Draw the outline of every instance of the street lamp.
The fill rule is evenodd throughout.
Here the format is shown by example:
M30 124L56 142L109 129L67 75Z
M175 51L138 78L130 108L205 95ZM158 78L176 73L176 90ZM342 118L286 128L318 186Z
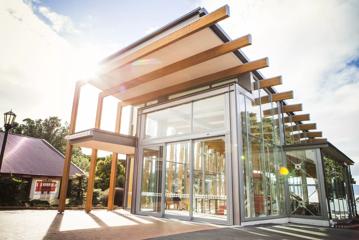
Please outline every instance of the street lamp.
M4 123L5 133L3 139L1 150L0 159L0 171L1 169L1 168L3 160L7 138L9 130L12 128L16 117L16 114L11 111L4 113Z

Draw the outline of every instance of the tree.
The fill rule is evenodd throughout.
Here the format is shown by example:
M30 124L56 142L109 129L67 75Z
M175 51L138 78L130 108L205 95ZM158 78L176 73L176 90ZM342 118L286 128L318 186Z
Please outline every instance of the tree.
M104 158L98 158L96 166L96 171L95 188L99 188L102 190L109 188L110 177L111 169L112 155L111 155ZM119 187L124 187L125 179L125 167L123 163L122 162L124 161L118 161L117 164L117 177L116 186Z
M63 125L60 118L53 116L43 120L39 119L34 120L29 118L24 119L21 124L16 123L14 128L12 130L13 133L38 138L44 139L47 141L58 150L63 153L65 152L66 144L65 136L68 134L68 127L66 123Z

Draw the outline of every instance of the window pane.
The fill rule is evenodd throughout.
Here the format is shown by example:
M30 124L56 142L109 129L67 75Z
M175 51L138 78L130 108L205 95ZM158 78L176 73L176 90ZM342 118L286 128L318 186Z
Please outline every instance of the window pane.
M147 114L146 119L146 123L145 138L153 138L170 136L177 135L186 134L190 133L191 128L190 119L191 113L191 109L190 104L184 104L182 105Z
M319 189L316 168L316 150L302 150L298 151L293 151L287 152L287 163L289 172L288 177L288 181L290 197L290 206L292 215L300 215L319 216L320 214Z
M193 128L194 132L200 132L218 130L222 130L225 126L224 122L225 110L225 100L224 95L217 96L198 101L193 103Z
M143 150L143 168L142 177L141 200L141 211L156 212L161 212L161 203L162 167L163 163L162 158L162 147L148 147Z

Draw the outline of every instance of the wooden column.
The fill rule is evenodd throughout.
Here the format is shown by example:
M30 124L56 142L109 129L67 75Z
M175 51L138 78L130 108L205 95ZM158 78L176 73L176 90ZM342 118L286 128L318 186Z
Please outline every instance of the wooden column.
M64 162L63 177L62 175L60 194L58 210L59 213L63 213L65 209L68 184L69 176L72 151L73 146L67 142L66 146L66 150L65 155ZM69 128L69 134L73 134L75 131L77 117L79 101L81 88L84 84L85 83L80 81L76 83L73 101L71 117Z
M110 182L108 198L108 204L107 208L109 211L113 210L114 206L115 189L116 185L117 173L117 169L118 153L113 152L112 155L111 169L110 178ZM115 133L120 133L121 121L122 110L122 106L120 102L119 102L117 107L116 124L115 129Z
M97 158L97 154L98 150L96 149L92 149L91 159L90 166L88 182L86 199L85 210L88 214L91 211L92 207L93 194L94 186L95 175ZM96 114L95 127L99 129L101 124L101 119L103 103L103 98L104 98L101 93L100 93L98 97L97 110Z

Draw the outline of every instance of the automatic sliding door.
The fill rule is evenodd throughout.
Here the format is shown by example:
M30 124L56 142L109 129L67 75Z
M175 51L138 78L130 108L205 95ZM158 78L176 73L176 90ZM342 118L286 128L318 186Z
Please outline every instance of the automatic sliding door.
M166 145L166 163L165 186L165 205L165 214L189 217L190 201L190 169L189 156L190 142L179 142L177 143L171 143Z
M227 194L226 187L225 164L225 144L224 139L220 138L219 139L201 140L194 142L193 181L193 216L196 217L219 219L223 220L227 218Z
M145 147L143 150L143 169L142 173L141 194L141 201L140 206L142 212L150 212L161 213L162 185L163 152L163 146L154 146L152 147Z

